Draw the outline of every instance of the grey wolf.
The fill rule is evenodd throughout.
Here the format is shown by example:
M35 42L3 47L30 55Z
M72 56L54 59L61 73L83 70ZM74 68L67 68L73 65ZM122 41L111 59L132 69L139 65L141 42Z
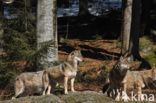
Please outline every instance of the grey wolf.
M61 64L57 66L51 67L44 71L42 79L43 83L43 87L44 89L42 95L49 94L50 94L51 88L53 88L54 89L57 83L63 83L64 85L64 93L67 94L68 94L68 81L70 78L71 84L71 90L72 92L76 91L74 89L74 81L77 73L78 67L78 62L84 61L83 60L83 58L81 52L78 50L74 50L76 51L71 52L68 57L66 61L65 61Z
M139 97L140 95L140 100L144 100L144 98L142 94L142 87L143 89L146 85L147 87L149 83L151 83L156 80L156 68L154 68L150 70L136 71L127 71L127 72L124 78L121 83L123 87L123 90L126 94L126 90L129 89L137 89L137 93ZM126 101L128 100L123 100Z
M42 79L43 71L40 71L36 72L31 72L23 73L16 77L14 86L15 96L11 98L14 99L21 96L30 95L37 93L41 94L39 93L41 93L43 89L42 84Z
M120 83L124 80L123 79L125 76L128 70L131 69L131 66L128 60L128 58L124 57L120 57L120 58L114 66L109 73L108 77L104 86L103 87L103 93L107 92L107 94L109 97L111 93L112 95L112 97L116 100L118 99L119 91L121 87L122 84Z

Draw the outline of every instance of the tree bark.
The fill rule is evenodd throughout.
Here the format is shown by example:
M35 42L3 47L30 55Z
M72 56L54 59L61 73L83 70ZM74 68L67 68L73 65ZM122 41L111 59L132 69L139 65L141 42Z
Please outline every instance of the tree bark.
M2 37L3 33L2 22L3 24L3 4L1 0L0 3L0 37L1 37ZM0 55L2 55L4 51L3 50L3 40L0 38Z
M83 16L90 15L89 11L88 10L88 0L79 0L79 16Z
M44 56L39 57L38 62L38 66L39 70L41 68L45 68L47 67L49 63L54 63L52 62L58 61L58 56L57 39L57 16L56 11L57 13L56 4L56 0L38 0L37 18L37 48L39 49L43 47L42 44L43 43L51 41L55 42L53 43L51 43L46 53L42 54Z
M0 2L0 17L4 16L3 15L3 4L1 0Z
M121 50L122 55L127 54L130 58L130 60L137 60L135 59L141 60L141 57L139 53L139 42L140 26L141 10L141 0L127 0L125 4L126 4L124 11L124 15L122 34L122 52Z
M121 51L122 55L126 53L127 52L128 52L129 47L130 33L131 27L132 13L132 6L133 0L125 0L123 4L124 4L123 7L124 12L123 13L123 21L121 34L122 36L122 47Z
M25 0L24 2L26 3L26 7L31 7L31 0Z
M130 40L129 49L129 53L127 54L130 54L131 60L135 60L136 59L141 60L141 57L139 53L139 42L140 28L141 24L140 26L141 12L141 0L134 0L133 3L133 9L132 18L131 33Z

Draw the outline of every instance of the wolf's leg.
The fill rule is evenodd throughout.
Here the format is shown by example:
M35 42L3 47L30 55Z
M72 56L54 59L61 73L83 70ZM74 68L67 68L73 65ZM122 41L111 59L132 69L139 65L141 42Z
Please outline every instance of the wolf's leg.
M110 97L111 97L111 91L112 93L113 89L109 88L107 92L107 96Z
M49 95L51 90L51 85L48 85L47 95Z
M142 89L140 85L137 89L138 89L138 92L139 100L142 101L144 100L144 95L142 93Z
M123 98L124 102L128 102L130 99L127 94L126 92L127 90L127 86L128 85L124 84L122 94L122 100Z
M24 87L20 87L22 88L16 88L15 92L15 96L11 98L14 99L16 98L24 92Z
M120 101L120 93L119 89L116 89L116 94L115 101Z
M48 76L46 72L44 72L42 78L43 86L43 90L42 95L45 95L46 93L46 89L48 92L49 90L48 91L47 89L49 85L49 80Z
M18 80L16 80L14 88L15 88L15 96L11 98L14 99L16 98L24 92L24 87L23 80L22 82L19 78Z
M68 77L64 77L64 93L67 94L68 94Z
M75 78L72 78L71 81L71 91L74 92L75 92L74 87L74 82Z
M116 96L116 92L117 93L115 88L113 88L112 91L112 97L114 100Z

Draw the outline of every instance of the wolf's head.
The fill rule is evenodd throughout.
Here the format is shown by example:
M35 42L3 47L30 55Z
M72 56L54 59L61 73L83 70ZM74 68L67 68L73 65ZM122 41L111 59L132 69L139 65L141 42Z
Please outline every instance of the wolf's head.
M69 55L67 59L67 61L76 60L74 61L82 62L83 61L83 57L80 50L74 50L76 51L72 51Z
M128 58L124 57L121 56L119 60L116 65L116 67L120 73L120 74L124 74L128 71L126 70L129 70L131 69L131 65L129 61L128 62Z

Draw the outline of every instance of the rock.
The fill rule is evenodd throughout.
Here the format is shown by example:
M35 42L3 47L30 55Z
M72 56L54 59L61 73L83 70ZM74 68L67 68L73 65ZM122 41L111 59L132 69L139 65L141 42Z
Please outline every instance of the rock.
M69 92L69 94L67 95L59 95L57 96L53 95L39 96L23 97L17 99L11 100L1 101L0 103L114 103L114 99L113 101L112 99L105 96L102 92L88 91L85 91L81 92L73 92L75 93Z
M107 97L102 93L91 91L83 91L85 92L80 92L70 93L67 95L58 96L62 99L60 100L64 100L65 102L66 103L109 103L107 102L111 103L111 101L114 101L112 99Z
M58 97L54 95L47 95L43 96L35 96L27 97L23 97L16 99L4 101L1 101L0 103L62 103L59 97Z

